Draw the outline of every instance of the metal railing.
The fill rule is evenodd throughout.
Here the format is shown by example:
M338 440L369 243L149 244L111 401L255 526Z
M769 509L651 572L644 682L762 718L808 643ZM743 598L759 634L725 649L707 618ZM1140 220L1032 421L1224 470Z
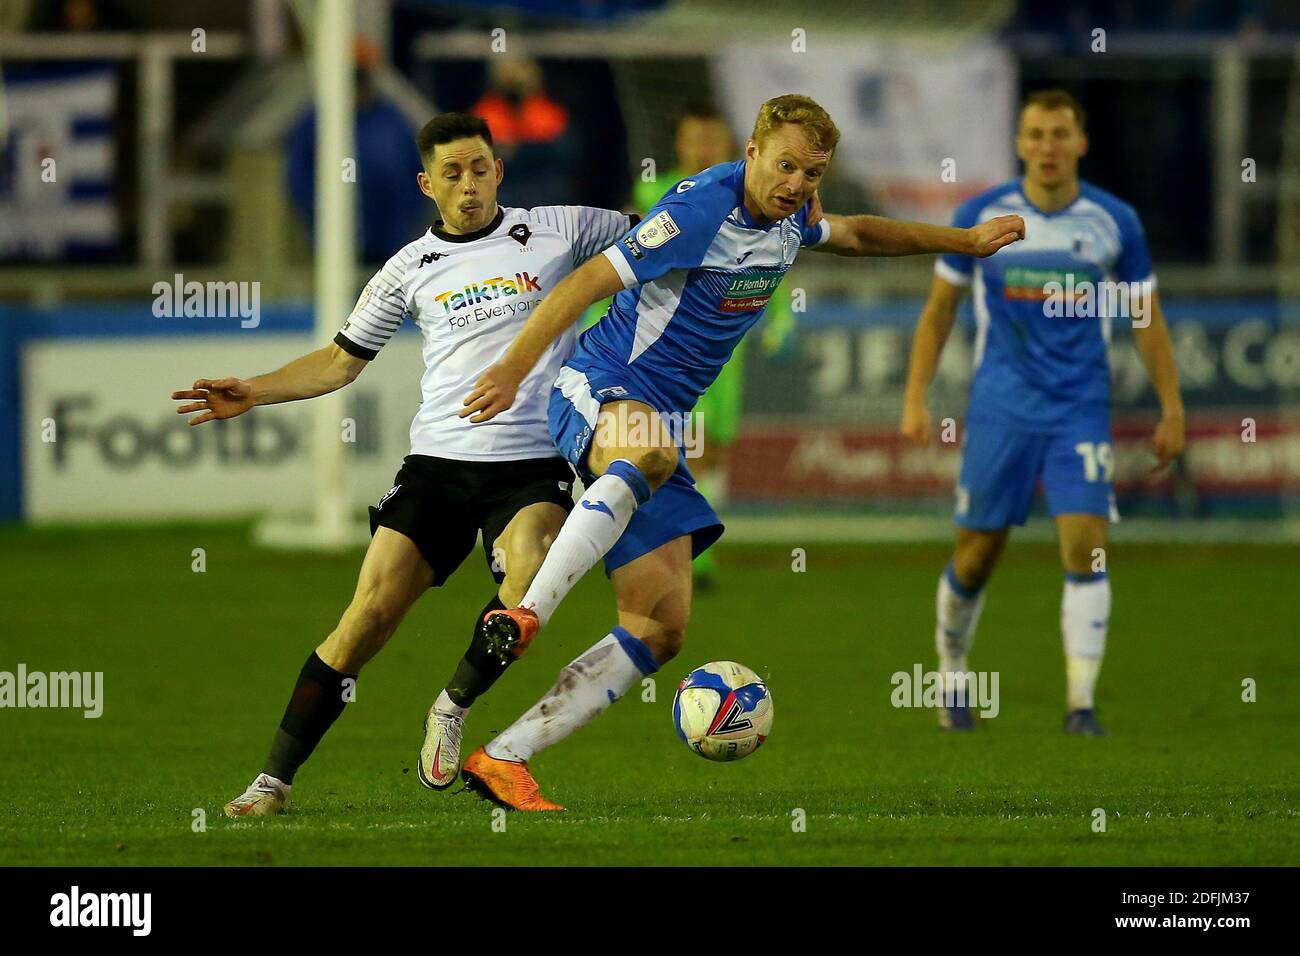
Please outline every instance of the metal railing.
M169 207L173 202L223 195L226 185L220 176L176 173L171 164L171 148L174 140L175 118L174 114L175 64L178 60L208 59L225 60L243 58L248 46L245 36L231 33L207 33L203 38L203 52L194 52L195 37L187 33L108 33L91 35L29 34L0 35L0 61L100 60L134 61L139 85L138 123L139 165L136 171L139 187L137 258L139 265L156 271L166 267L172 259Z
M126 266L69 269L59 266L6 266L0 269L0 297L50 303L70 297L145 294L154 280L174 267L170 209L179 202L226 197L229 186L221 174L182 173L173 168L175 69L179 61L239 59L253 52L246 36L230 33L208 33L203 52L195 52L190 33L110 33L93 35L35 34L0 35L0 61L107 60L132 62L138 79L137 130L139 143L136 263ZM1249 192L1241 188L1241 164L1250 112L1249 90L1252 64L1261 57L1296 57L1296 38L1115 33L1108 37L1107 54L1090 56L1070 52L1060 37L1021 34L1007 40L1021 61L1059 58L1064 76L1104 75L1125 64L1137 69L1150 62L1205 73L1213 93L1213 260L1209 266L1158 263L1163 288L1174 294L1272 294L1297 265L1285 255L1278 263L1248 265L1243 262L1247 202L1279 202L1280 241L1300 215L1285 202L1286 184L1300 177L1285 170L1300 164L1295 145L1284 150L1282 174L1262 176ZM675 36L669 45L655 30L625 29L550 32L522 37L530 54L545 58L706 57L717 50L718 37L701 32ZM913 294L929 273L929 262L899 262L848 271L840 264L806 256L798 266L800 282L812 290L845 291L867 296ZM417 38L412 48L417 61L483 58L492 48L489 30L432 33ZM276 276L268 295L309 296L312 269L305 265ZM197 277L210 269L230 279L228 266L185 267ZM1300 142L1300 135L1291 131L1286 142ZM1279 241L1280 251L1300 244ZM1289 116L1300 115L1294 102Z

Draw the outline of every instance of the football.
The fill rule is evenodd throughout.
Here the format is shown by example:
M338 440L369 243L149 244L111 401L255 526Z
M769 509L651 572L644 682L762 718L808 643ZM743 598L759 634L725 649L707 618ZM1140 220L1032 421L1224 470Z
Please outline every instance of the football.
M749 668L735 662L721 661L706 664L690 672L680 683L673 702L672 715L678 735L696 753L710 760L721 761L737 760L752 753L766 740L772 726L773 708L771 696L764 681Z

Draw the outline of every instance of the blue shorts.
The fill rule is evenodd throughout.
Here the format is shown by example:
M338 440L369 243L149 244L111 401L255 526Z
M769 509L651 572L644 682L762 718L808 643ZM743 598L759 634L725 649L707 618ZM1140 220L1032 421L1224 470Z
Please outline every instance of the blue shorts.
M721 537L724 529L719 517L699 491L685 463L685 452L680 450L677 468L665 483L652 494L648 502L638 507L624 533L605 557L606 575L682 535L692 535L692 558L704 552ZM635 400L657 408L657 403L646 395L623 370L590 369L580 371L565 365L561 370L550 398L548 415L551 438L560 452L575 468L586 485L590 485L596 478L585 465L601 404L617 400Z
M1114 462L1108 417L1095 416L1061 431L1028 431L989 422L966 422L955 517L958 526L974 530L994 530L1024 524L1033 501L1036 481L1042 481L1050 516L1072 513L1095 514L1118 520L1113 491Z

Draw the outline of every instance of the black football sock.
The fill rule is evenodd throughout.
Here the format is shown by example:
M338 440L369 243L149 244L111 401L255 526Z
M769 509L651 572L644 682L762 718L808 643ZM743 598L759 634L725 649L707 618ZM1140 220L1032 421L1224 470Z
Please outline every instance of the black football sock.
M504 661L488 652L483 629L483 618L490 611L507 609L497 593L478 615L470 644L446 689L447 694L457 706L468 708L493 685L513 660L509 657Z
M351 676L339 673L327 665L313 651L304 664L276 734L263 772L291 784L297 771L312 753L325 733L343 711L346 704L344 697L344 682Z

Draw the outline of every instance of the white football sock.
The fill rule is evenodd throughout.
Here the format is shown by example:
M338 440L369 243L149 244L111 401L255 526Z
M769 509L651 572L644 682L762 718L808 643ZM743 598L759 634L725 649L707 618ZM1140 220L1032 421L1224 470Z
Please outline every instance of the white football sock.
M621 627L615 627L611 633L591 647L562 670L556 683L541 700L486 746L487 755L497 759L528 761L537 752L561 740L580 727L592 722L641 678L657 672L659 665L646 645Z
M1061 625L1067 672L1067 700L1069 711L1094 707L1094 692L1104 655L1107 630L1111 609L1111 589L1106 573L1098 573L1089 579L1068 575L1064 586L1061 609Z
M582 576L599 562L621 537L638 506L649 499L650 488L641 472L628 461L618 460L611 464L607 472L588 487L566 520L519 606L534 609L544 628L559 604Z
M433 709L443 713L449 713L463 718L468 712L470 708L457 705L450 697L445 689L440 694L433 706Z
M982 587L974 590L964 587L957 580L950 563L941 575L936 596L936 618L935 641L940 673L945 674L968 671L967 657L984 603L985 592ZM945 676L945 688L950 683Z

